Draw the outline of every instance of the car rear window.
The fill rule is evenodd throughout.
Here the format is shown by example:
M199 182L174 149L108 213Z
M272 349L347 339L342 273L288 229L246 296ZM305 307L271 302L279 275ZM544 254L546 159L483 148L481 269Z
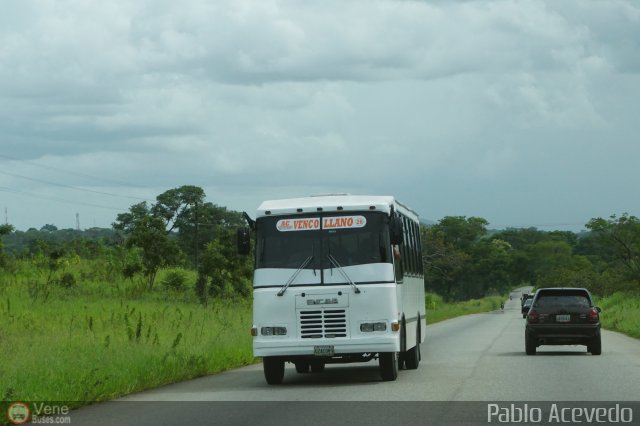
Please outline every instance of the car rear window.
M545 307L549 308L556 307L590 307L591 303L589 295L585 291L565 290L557 290L553 291L548 291L539 293L535 305L538 307Z

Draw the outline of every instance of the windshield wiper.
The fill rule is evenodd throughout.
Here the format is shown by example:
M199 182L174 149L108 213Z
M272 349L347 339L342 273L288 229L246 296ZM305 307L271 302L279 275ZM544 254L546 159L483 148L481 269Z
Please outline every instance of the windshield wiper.
M312 256L311 254L312 259L315 259L315 245L312 245ZM313 268L313 273L315 277L316 275L316 265L315 260L312 266Z
M277 296L282 296L285 292L289 286L295 279L299 274L309 263L313 258L313 256L308 256L303 262L287 281L285 285L282 288L277 294Z
M360 291L356 284L353 281L348 275L346 272L336 259L329 253L327 256L331 264L333 264L338 270L345 280L349 282L349 284L353 287L356 294L360 293Z

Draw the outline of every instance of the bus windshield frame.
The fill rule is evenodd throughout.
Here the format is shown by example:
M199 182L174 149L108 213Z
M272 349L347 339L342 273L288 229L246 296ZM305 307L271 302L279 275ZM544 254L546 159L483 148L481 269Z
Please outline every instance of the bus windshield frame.
M350 212L340 212L269 216L260 217L256 221L257 231L255 268L296 269L329 269L333 267L329 257L333 257L343 267L380 263L392 263L392 254L389 236L389 216L383 212ZM311 256L311 261L304 263Z

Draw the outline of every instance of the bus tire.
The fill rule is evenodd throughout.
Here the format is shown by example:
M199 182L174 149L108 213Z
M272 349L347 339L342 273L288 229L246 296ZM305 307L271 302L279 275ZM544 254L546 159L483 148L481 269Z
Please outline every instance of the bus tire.
M405 365L407 369L417 369L419 365L420 359L420 331L418 326L416 333L416 342L415 346L407 351L404 356L405 360Z
M405 352L406 346L406 325L405 320L403 315L401 323L401 344L400 346L401 350L398 354L398 370L403 370L405 367L405 360L406 356Z
M308 373L309 371L310 363L307 361L296 361L298 362L294 362L295 368L298 374L299 373Z
M273 385L282 383L284 375L284 360L277 357L263 357L263 367L265 378L268 384Z
M392 381L396 380L398 373L398 352L385 352L383 353L379 353L379 366L381 378L385 381Z
M310 365L312 374L313 373L319 373L324 371L325 367L325 363L321 361L312 361Z

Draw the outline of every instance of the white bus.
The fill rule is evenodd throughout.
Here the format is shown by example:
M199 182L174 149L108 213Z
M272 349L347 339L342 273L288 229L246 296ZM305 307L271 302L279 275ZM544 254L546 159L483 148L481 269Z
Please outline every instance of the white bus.
M327 195L293 199L266 201L259 206L255 222L245 214L251 228L255 230L255 267L253 283L253 355L262 357L266 382L277 385L283 381L285 362L292 362L299 373L323 371L326 363L365 362L378 358L382 380L396 380L398 368L417 369L420 361L420 344L425 338L426 319L422 259L418 215L390 196ZM250 251L250 237L248 229L241 229L238 234L238 250L247 255Z

